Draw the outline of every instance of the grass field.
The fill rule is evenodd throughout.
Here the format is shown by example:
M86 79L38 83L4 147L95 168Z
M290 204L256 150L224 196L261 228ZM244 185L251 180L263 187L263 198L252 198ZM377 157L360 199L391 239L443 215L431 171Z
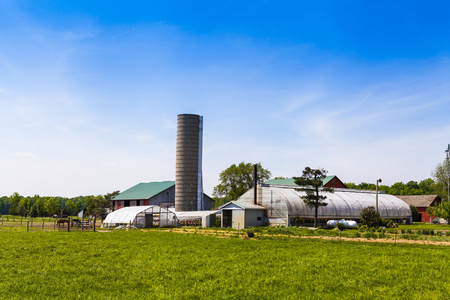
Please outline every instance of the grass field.
M180 299L216 298L221 299L339 299L444 299L450 296L450 266L446 263L450 258L450 248L442 246L370 243L270 237L259 240L211 237L197 234L174 233L170 231L151 230L145 231L83 232L14 232L0 231L2 246L0 250L0 299L7 299Z

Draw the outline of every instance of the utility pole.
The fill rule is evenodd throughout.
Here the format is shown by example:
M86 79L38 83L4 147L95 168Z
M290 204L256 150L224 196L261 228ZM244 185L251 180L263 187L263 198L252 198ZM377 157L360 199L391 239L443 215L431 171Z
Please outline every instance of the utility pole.
M376 182L376 212L379 213L378 208L378 184L382 182L381 178L380 180L379 178Z
M450 199L450 183L449 166L449 162L450 148L450 144L448 144L448 148L445 150L446 154L446 162L447 180L448 181L447 188L448 196L447 201L449 201Z

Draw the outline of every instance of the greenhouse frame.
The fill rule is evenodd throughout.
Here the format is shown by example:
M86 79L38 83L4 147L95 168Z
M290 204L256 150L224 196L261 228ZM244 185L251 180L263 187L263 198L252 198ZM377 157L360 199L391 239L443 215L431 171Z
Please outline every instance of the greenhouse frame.
M103 226L107 228L122 225L134 226L137 228L163 227L174 226L178 226L178 220L174 212L156 205L152 205L148 206L135 206L122 208L108 214L103 223Z

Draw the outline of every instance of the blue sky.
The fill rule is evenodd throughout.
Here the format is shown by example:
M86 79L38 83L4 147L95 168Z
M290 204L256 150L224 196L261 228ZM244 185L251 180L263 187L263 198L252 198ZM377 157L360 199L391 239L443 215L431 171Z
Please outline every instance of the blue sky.
M174 180L175 173L176 116L182 112L204 115L204 149L203 164L205 192L211 194L220 172L232 164L242 162L260 162L276 176L298 176L306 166L324 168L345 182L373 182L380 177L387 184L428 178L436 165L444 159L450 133L450 19L450 4L444 1L379 1L370 4L362 1L19 1L0 0L0 196L14 193L70 196L107 193L116 190L124 190L140 182Z

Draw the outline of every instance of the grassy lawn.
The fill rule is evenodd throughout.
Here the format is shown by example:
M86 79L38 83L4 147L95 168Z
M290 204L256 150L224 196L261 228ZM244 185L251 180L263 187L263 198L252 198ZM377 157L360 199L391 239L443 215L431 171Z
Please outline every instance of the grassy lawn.
M436 225L428 223L420 222L416 222L411 225L399 224L399 227L397 228L404 229L412 229L410 230L425 229L444 230L450 230L450 225L444 224L438 224Z
M351 299L399 298L404 299L442 299L450 296L450 286L447 282L450 275L450 266L446 263L450 258L450 247L424 245L386 244L272 237L268 236L260 240L212 237L196 234L173 233L168 231L151 230L147 231L77 232L14 232L0 231L1 246L0 251L0 299L135 299L139 298L160 299L196 299L200 298L239 299L245 298L256 299L334 299L338 298Z

